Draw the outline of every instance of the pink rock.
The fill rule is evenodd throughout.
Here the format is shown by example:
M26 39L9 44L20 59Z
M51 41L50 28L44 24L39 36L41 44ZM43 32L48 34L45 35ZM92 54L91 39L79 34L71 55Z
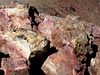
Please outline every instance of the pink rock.
M100 39L96 38L94 38L94 44L98 46L98 50L100 51Z
M100 38L100 27L98 26L93 26L93 33L92 33L94 37L99 38Z
M1 10L0 13L0 30L2 31L9 28L10 27L12 23L11 24L10 19L4 11L3 9L0 9Z
M98 26L93 26L93 33L92 33L94 37L94 44L98 46L98 50L97 48L98 51L96 55L96 57L100 57L100 27Z
M40 27L41 25L41 29L39 29L42 34L49 39L52 44L56 47L57 50L58 48L58 52L48 57L48 58L44 64L42 68L43 68L43 69L46 73L48 75L62 75L60 74L67 75L84 75L84 74L86 67L86 63L82 64L81 61L86 61L87 59L87 57L85 57L86 53L87 53L91 51L91 45L93 36L91 36L91 33L92 31L90 26L82 21L81 22L81 18L78 16L68 15L66 18L60 21L55 25L52 24L54 24L53 21L46 20L45 22L45 18L42 24L41 22L39 25ZM51 31L50 32L50 33L47 32ZM86 44L89 43L88 45ZM78 73L76 72L79 71ZM48 31L45 31L46 30ZM91 39L88 39L89 38Z
M30 25L31 23L29 19L28 18L28 8L24 7L24 4L17 3L15 2L10 2L12 3L6 6L4 7L6 8L0 8L0 51L4 53L5 54L9 54L10 57L8 58L3 58L1 64L1 69L5 71L5 75L23 75L21 74L25 75L29 75L28 70L28 65L26 65L26 61L27 61L30 55L30 50L28 54L26 50L26 53L25 50L21 50L17 45L15 45L13 38L14 34L10 34L14 32L12 31L15 30L22 28L27 29L31 29L31 25ZM10 36L10 40L9 38Z
M52 54L54 55L50 55L46 61L45 61L43 66L42 67L43 71L47 74L45 75L63 75L61 74L66 75L76 75L75 67L76 61L75 54L74 56L73 49L70 47L69 47L66 45L63 49L58 51L59 52Z
M0 28L1 30L5 30L8 29L6 30L14 29L18 29L22 28L27 29L31 29L31 24L30 26L31 23L29 19L28 18L28 10L23 8L6 8L4 9L0 9Z
M27 70L28 70L28 67L25 62L26 62L26 59L22 58L3 58L1 64L1 68L3 71L4 69L5 75L14 75L11 73L15 72L15 74L18 74L18 70L19 72L20 70L19 75L21 73L22 74L23 74L24 75L23 71L22 73L21 72L21 71L26 70L25 74L26 73L25 75L30 75L29 74Z
M41 22L38 27L39 31L46 37L47 37L48 40L51 40L51 35L54 25L54 24L50 19L44 18L44 21Z
M7 50L9 55L10 55L11 58L15 58L18 57L23 58L25 55L24 56L20 53L22 52L18 52L21 50L17 50L19 49L15 46L16 45L11 43L11 42L6 41L6 43L4 45L6 49L3 50Z

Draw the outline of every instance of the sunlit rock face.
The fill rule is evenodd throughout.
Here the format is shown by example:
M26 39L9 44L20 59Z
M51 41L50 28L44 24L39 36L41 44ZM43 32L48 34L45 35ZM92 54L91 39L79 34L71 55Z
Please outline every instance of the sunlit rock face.
M12 72L17 71L15 74L17 73L20 74L19 70L20 71L22 71L21 75L22 74L24 75L24 73L23 71L25 70L26 73L29 68L28 69L28 65L26 65L26 60L27 62L29 58L35 57L35 54L38 54L38 52L42 52L41 53L45 52L44 50L44 46L46 49L47 44L47 40L46 39L43 35L39 34L37 34L37 33L30 30L18 30L20 31L12 32L8 32L3 34L2 37L5 38L1 40L0 43L1 47L0 48L1 52L5 54L9 54L10 58L6 58L4 59L3 57L1 67L5 72L5 75L8 74L6 75L11 75L11 73L14 73ZM29 74L28 72L27 75ZM10 73L7 73L8 72Z
M94 44L95 44L94 48L97 53L95 54L95 58L92 58L91 60L91 64L89 65L92 65L88 68L90 75L94 75L92 74L97 75L99 75L100 73L100 27L98 26L92 25L93 31L92 33L94 37Z
M100 58L96 57L97 58L92 58L91 61L91 67L89 67L89 69L90 75L94 75L92 74L99 75L100 73Z
M60 21L59 23L55 25L54 29L55 30L53 31L58 30L58 33L62 40L64 44L68 44L74 48L75 49L75 53L77 56L79 51L79 54L86 54L90 49L91 51L91 45L93 41L93 36L90 34L92 34L92 30L91 26L88 26L90 25L81 20L81 17L79 16L68 15L65 19ZM68 43L69 42L71 43Z
M3 58L1 64L1 69L4 70L5 74L6 75L13 75L11 74L16 75L16 74L19 75L29 75L28 71L29 67L30 66L26 64L27 60L28 62L30 57L31 58L35 56L35 54L38 54L38 52L44 52L45 47L46 49L47 44L47 40L42 34L38 34L34 31L31 28L31 21L29 19L28 9L27 5L16 2L12 2L8 5L1 6L0 11L0 52L1 52L5 54L9 54L9 58Z
M28 18L28 7L27 9L26 5L22 4L18 4L16 1L15 3L13 2L9 3L8 5L4 5L4 7L2 4L0 11L0 20L1 24L0 22L1 29L0 27L1 30L9 29L7 30L14 29L24 28L27 29L31 29L30 23L31 25L31 23Z
M82 21L80 16L69 15L64 18L57 17L48 15L41 13L42 14L36 13L36 12L32 6L32 11L29 11L30 10L27 4L24 4L16 2L12 2L8 5L0 6L0 52L4 53L5 54L9 54L9 58L3 58L1 64L1 69L4 70L5 74L6 75L29 75L28 69L32 71L33 73L32 75L35 73L37 74L38 75L38 68L43 70L46 75L85 75L85 71L89 69L89 73L94 74L99 74L99 64L100 51L97 52L97 55L93 44L99 45L98 46L99 49L100 47L99 48L100 33L99 35L100 28L86 23L87 22ZM87 63L89 61L91 66L88 69L88 65ZM30 15L30 12L31 12L32 15ZM37 71L35 72L35 68ZM33 27L30 26L34 25L33 26ZM94 56L94 57L92 55L96 55ZM96 58L94 58L95 57L96 56ZM47 61L46 59L47 57ZM34 71L33 69L34 67Z
M26 52L21 55L25 56L24 54L26 54L26 57L28 59L31 52L37 50L41 50L47 45L47 41L42 41L47 39L43 36L44 35L38 34L35 32L31 30L31 22L28 17L28 7L27 9L26 5L18 3L19 2L11 2L8 6L6 5L0 9L0 26L1 32L0 30L1 36L1 41L5 41L3 40L10 42L15 45L15 43L17 48L18 46L20 50L21 48L23 53L23 49L25 51L26 48ZM2 51L7 52L5 49L8 48L6 47L1 48L5 50Z
M10 54L12 58L13 56L14 58L13 52L9 49L10 47L11 46L11 47L11 48L14 47L13 44L14 45L15 45L15 46L16 47L13 49L18 48L16 50L24 57L28 59L29 59L29 57L32 52L35 53L35 50L37 53L37 49L39 52L39 50L43 50L43 48L47 45L47 41L45 37L43 35L39 34L37 34L37 33L30 30L26 30L22 29L14 32L8 32L3 34L2 37L5 39L1 39L6 41L4 42L6 43L2 44L1 48L2 52L7 53L5 54ZM7 52L8 49L10 52ZM15 57L19 57L17 55ZM11 43L12 44L12 45L11 45L10 44Z
M55 20L48 18L50 19L46 18L45 17L44 21L41 22L38 27L39 27L40 32L51 41L51 42L58 50L58 52L48 57L48 58L44 64L43 66L43 70L46 71L47 75L59 75L63 73L63 75L73 75L80 74L84 75L84 70L86 69L85 64L87 63L81 63L81 61L86 61L87 59L87 57L85 56L88 52L91 55L93 52L92 48L91 47L91 46L93 42L92 29L90 25L83 21L82 21L80 16L78 16L68 15L65 19L61 19L60 21L55 24ZM81 71L77 73L76 71ZM82 71L79 70L83 69L82 70ZM56 65L58 64L59 66ZM62 64L64 65L61 65ZM64 67L65 66L67 67Z
M75 70L76 57L75 56L73 52L73 49L70 47L66 45L66 46L63 47L61 51L60 49L56 54L55 52L52 56L51 54L44 63L42 67L43 71L48 75L62 75L60 74L66 75L70 75L68 74L72 75L76 75L77 74Z

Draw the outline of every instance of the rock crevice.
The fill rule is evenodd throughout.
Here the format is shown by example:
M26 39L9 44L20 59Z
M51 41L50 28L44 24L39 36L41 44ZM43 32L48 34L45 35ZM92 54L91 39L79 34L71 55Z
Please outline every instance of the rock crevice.
M100 36L99 31L100 33L100 27L97 27L93 25L87 23L82 20L80 16L69 15L64 18L57 17L48 15L41 13L38 12L36 8L27 4L24 4L16 2L12 2L8 5L5 5L0 7L0 52L4 53L5 55L7 54L10 56L5 58L5 56L1 57L1 70L3 70L5 74L6 75L34 75L32 74L39 75L82 75L89 74L94 75L92 74L98 75L100 67L98 65L100 64L99 61L99 53L100 55L99 48L99 44L98 40L100 40ZM71 10L76 11L74 8L70 8Z

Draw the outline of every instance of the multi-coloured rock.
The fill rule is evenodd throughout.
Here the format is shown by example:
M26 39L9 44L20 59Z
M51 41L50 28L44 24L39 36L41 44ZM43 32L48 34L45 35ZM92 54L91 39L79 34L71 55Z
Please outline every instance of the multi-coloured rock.
M100 75L100 58L99 58L95 57L97 58L92 58L91 61L91 67L89 67L89 69L90 75Z
M1 47L2 52L7 54L7 52L8 50L8 54L12 57L14 57L12 51L11 49L13 49L13 53L14 51L18 51L20 54L21 55L26 58L27 58L28 60L31 53L35 54L33 53L40 51L38 50L43 50L43 48L47 45L47 41L45 37L43 35L39 34L38 34L35 32L31 30L29 30L21 29L21 30L13 32L7 32L2 35L3 39L4 37L5 42ZM17 55L15 57L19 57Z
M47 44L47 39L41 34L37 34L35 31L31 30L31 22L28 17L29 17L28 8L25 4L23 4L16 2L12 2L8 5L4 5L4 7L2 6L0 10L0 52L4 53L5 54L9 54L10 57L8 58L3 58L1 64L1 69L4 70L5 74L6 75L29 75L28 70L30 68L28 68L30 64L29 62L29 58L31 58L35 56L35 54L38 54L38 52L45 52L44 50L46 47L48 43ZM25 63L28 61L28 64Z
M39 23L38 28L38 29L41 33L42 34L49 40L51 41L52 40L51 37L52 32L55 24L60 20L62 20L62 18L58 17L60 18L57 17L44 14L40 13L40 16L43 16L45 18Z
M91 59L91 63L89 68L88 68L90 75L99 75L100 73L100 65L99 67L100 63L100 27L98 26L94 26L93 24L92 29L93 27L93 32L92 33L94 37L94 45L96 45L92 48L94 48L94 51L95 55L94 53L95 57ZM95 52L96 52L96 53L95 54Z
M3 58L1 64L1 69L5 71L5 75L29 75L28 71L29 67L32 69L32 73L33 72L42 66L42 68L46 75L84 75L85 73L85 69L88 69L88 66L86 62L89 60L87 59L91 60L91 64L92 69L90 71L91 74L99 74L99 59L100 51L97 52L96 58L92 59L87 56L88 55L94 55L94 52L96 55L96 53L93 47L93 40L95 41L94 44L97 43L97 45L99 45L98 38L100 41L99 31L100 31L99 27L92 26L83 21L82 21L80 16L69 15L65 18L61 18L53 16L49 16L44 14L40 14L36 11L35 11L33 7L31 6L29 10L27 9L29 8L27 4L26 5L21 3L16 2L12 2L8 5L0 6L0 52L4 53L5 54L9 54L9 58ZM48 39L50 41L50 45L48 41ZM34 70L31 68L34 67ZM33 29L33 30L31 29L32 27ZM94 35L94 39L93 37ZM47 57L47 61L46 59ZM29 61L30 59L30 63ZM42 65L43 63L43 67Z
M23 63L21 64L19 66L15 64L18 69L18 70L22 70L18 68L22 67L22 64L24 65L27 60L28 62L28 59L33 57L37 54L45 52L44 49L44 47L45 49L47 45L47 41L46 39L43 35L39 34L36 33L36 32L29 30L25 30L24 29L14 32L9 32L5 33L2 35L1 35L3 39L2 38L0 42L1 44L0 51L1 49L2 53L7 54L9 54L10 58L7 58L7 62L8 61L11 59L12 59L14 60L9 62L14 63L16 62L16 58L20 64L21 61ZM6 75L6 71L8 70L4 70L3 67L6 68L8 68L3 65L0 67L5 71L5 75ZM9 71L11 72L17 70L12 67L14 66L11 65L11 69L13 69L15 70L13 70ZM22 60L23 58L25 62L19 60ZM6 63L1 62L4 64L6 64ZM7 64L9 65L10 65L10 63ZM5 59L4 62L6 59L5 57ZM3 59L2 60L3 62Z
M86 58L88 57L84 56L88 53L92 54L93 52L91 46L91 45L93 41L92 30L91 26L88 26L90 25L81 20L81 17L78 16L68 15L66 18L60 21L55 25L53 26L52 22L50 24L47 20L46 23L44 18L44 22L41 27L47 30L49 29L51 33L51 34L48 33L46 34L50 36L46 36L47 38L50 37L50 40L53 45L58 49L58 52L48 57L48 58L44 64L43 66L43 70L45 71L47 75L59 75L63 74L64 75L73 75L80 74L84 75L84 72L86 68L86 63L81 63L82 61L86 61ZM47 23L51 26L47 29L45 25L47 25ZM52 30L50 28L52 25L53 27ZM45 35L45 33L41 33L44 35ZM42 32L42 28L40 31ZM41 26L41 23L40 24ZM57 66L58 65L60 66Z
M0 9L0 30L5 30L9 29L7 30L16 29L23 28L27 29L31 29L31 24L30 26L31 23L29 19L28 18L28 9L25 4L21 4L17 2L12 2L7 5L2 5Z
M43 71L47 74L45 75L62 75L60 74L67 75L76 75L75 66L76 62L76 58L74 52L73 54L73 49L70 47L66 45L66 46L63 47L61 51L60 49L58 52L51 55L50 55L44 63L42 67Z
M76 53L77 53L77 50L80 51L80 52L79 52L80 54L82 53L80 53L81 51L84 51L83 54L85 54L85 51L86 51L87 54L88 49L86 47L87 51L85 50L85 47L89 46L89 45L91 45L93 41L93 36L90 35L92 34L92 28L89 25L81 20L81 17L80 16L73 16L73 15L69 15L64 20L61 20L58 24L55 25L55 27L54 27L54 32L56 30L60 31L57 33L56 34L59 34L60 37L60 36L64 44L67 44L67 42L70 42L69 45L71 45L76 50ZM82 50L83 48L84 50ZM91 49L89 49L90 51ZM75 54L78 55L78 54ZM86 45L88 45L86 46ZM55 34L54 34L55 35ZM52 35L53 36L53 35ZM91 47L90 47L91 48ZM80 51L81 50L81 51Z
M96 38L100 38L100 27L98 26L93 26L93 36Z
M4 70L5 74L6 75L29 75L28 71L28 67L25 62L26 62L26 59L22 58L17 58L19 57L15 58L3 58L1 64L1 69Z
M98 26L92 26L93 28L93 33L92 33L94 37L94 42L98 47L99 52L100 50L100 27Z

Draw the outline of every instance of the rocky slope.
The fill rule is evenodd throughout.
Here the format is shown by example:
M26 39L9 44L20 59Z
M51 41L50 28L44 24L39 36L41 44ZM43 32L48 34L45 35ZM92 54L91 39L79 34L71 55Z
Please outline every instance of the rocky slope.
M30 5L34 5L40 12L48 14L55 16L57 16L65 18L66 15L71 14L78 15L82 16L82 20L83 18L86 22L96 24L94 25L100 26L99 21L100 23L100 8L99 10L100 6L100 0L51 0L53 1L49 0L15 0L17 1L25 3L29 3ZM14 0L0 0L0 4L4 4L9 2Z
M80 16L71 15L66 16L66 18L60 18L67 13L61 14L60 8L58 11L55 16L46 15L49 14L54 15L54 13L48 12L52 10L51 9L46 11L43 9L45 5L43 7L39 7L39 11L41 11L46 13L48 14L39 13L36 8L27 4L25 4L17 2L10 2L12 3L0 6L0 53L4 54L1 58L1 67L0 69L4 71L5 75L55 75L90 75L99 75L100 66L97 66L100 64L99 61L100 61L99 57L100 51L99 52L100 46L100 41L99 43L100 37L100 27L98 27L92 24L93 23L88 24L88 23L82 20ZM40 1L40 4L44 2L44 4L47 3L49 9L48 1L44 1L38 0L34 3L38 2L39 3ZM74 12L73 15L76 11L77 10L72 7L70 7L70 13ZM74 0L68 3L71 4L69 5L73 4ZM8 53L8 57L5 58L5 57ZM56 3L56 1L52 1L51 3L54 2ZM84 1L80 1L83 3L84 5ZM64 4L62 0L63 6ZM57 11L52 11L55 12ZM61 17L56 17L59 16Z

